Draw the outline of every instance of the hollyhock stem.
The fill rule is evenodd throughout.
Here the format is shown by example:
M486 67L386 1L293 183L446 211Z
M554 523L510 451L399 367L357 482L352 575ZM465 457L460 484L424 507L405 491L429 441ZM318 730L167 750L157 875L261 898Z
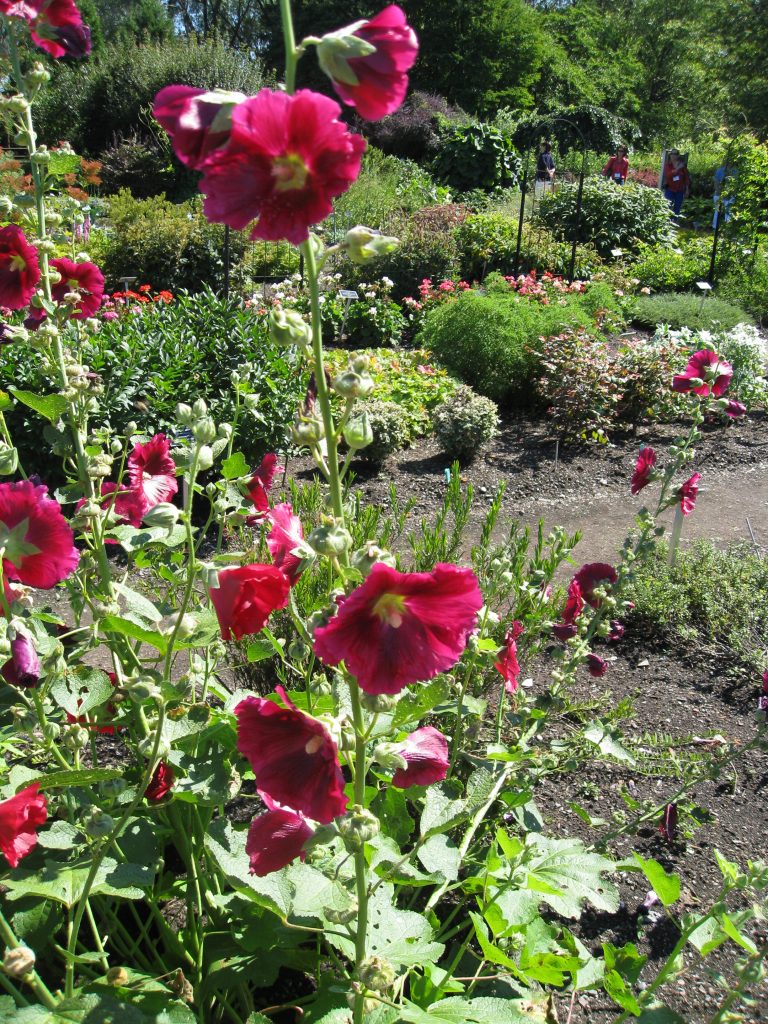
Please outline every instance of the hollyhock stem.
M298 55L296 47L290 0L280 0L280 10L285 49L285 84L286 92L290 95L295 92L295 80Z
M365 725L360 695L360 688L355 680L348 677L355 731L354 799L357 806L365 807L366 753ZM368 906L367 863L365 855L364 843L360 843L355 852L356 890L358 906L355 939L355 964L357 973L366 958L366 942L368 919ZM364 992L358 991L355 996L353 1024L363 1024L364 1020L365 997Z

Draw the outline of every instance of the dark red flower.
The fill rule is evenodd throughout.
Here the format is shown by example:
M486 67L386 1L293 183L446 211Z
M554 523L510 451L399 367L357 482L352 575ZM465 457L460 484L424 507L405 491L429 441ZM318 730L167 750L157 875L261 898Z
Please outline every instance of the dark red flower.
M649 447L645 447L640 450L636 463L635 469L631 481L631 494L636 495L646 486L651 482L651 476L657 460L657 456L655 450Z
M21 859L31 852L37 842L37 830L47 819L46 797L39 793L39 784L34 784L14 796L0 803L0 848L11 868L15 868Z
M667 839L670 843L674 841L676 837L678 815L676 803L671 803L666 806L660 823L658 827L659 833Z
M319 63L327 75L331 78L335 91L345 104L355 108L360 116L368 120L378 120L397 110L404 100L408 85L408 72L416 60L418 47L416 35L408 24L404 12L396 5L390 5L368 21L359 22L323 37L317 47Z
M214 152L225 147L229 140L232 122L231 117L233 108L246 99L245 94L220 90L209 91L182 85L172 85L163 89L156 95L152 114L171 137L174 151L181 162L192 169L200 169Z
M560 623L555 623L552 628L553 634L557 640L563 643L577 635L578 629L575 622L562 622Z
M16 225L10 224L0 229L0 304L10 310L18 310L27 306L40 279L40 273L37 249L28 242L23 232Z
M288 578L281 570L274 566L254 563L246 566L219 571L219 587L210 589L209 594L218 618L223 639L240 639L244 636L258 633L263 628L272 612L287 606L290 589Z
M503 647L499 660L495 662L495 667L501 674L504 679L505 688L508 693L512 694L517 690L520 672L520 667L517 655L517 640L523 631L522 624L515 619L511 629L506 632Z
M724 409L725 415L732 419L739 418L747 414L747 409L744 404L734 399L730 399Z
M594 608L600 608L601 600L594 593L595 589L606 584L614 584L617 580L617 573L613 566L607 563L586 563L577 572L573 578L578 583L583 600Z
M403 789L416 785L429 785L446 779L449 764L448 745L446 737L435 728L428 726L417 729L407 737L396 752L407 761L407 767L397 769L392 780L394 786Z
M299 856L303 862L307 856L303 848L305 843L313 834L313 830L302 815L287 809L279 808L270 810L252 820L246 843L246 853L248 854L251 873L261 877L284 867Z
M282 687L278 687L277 691L285 707L261 698L249 697L236 706L238 750L250 761L255 773L257 791L268 800L322 823L328 823L345 812L348 800L344 793L345 781L339 764L336 744L325 725L294 707Z
M578 579L574 577L569 584L566 603L564 609L561 623L556 623L553 627L553 634L559 641L564 642L576 635L578 631L576 622L584 607L585 603Z
M1 672L4 679L10 684L25 688L35 688L40 681L41 667L38 655L31 639L25 633L17 632L15 637L11 642L11 657L3 666Z
M170 792L175 782L175 775L172 768L165 761L160 761L157 765L155 769L150 782L145 791L144 795L147 800L152 803L157 803L164 799Z
M271 528L267 536L267 545L276 567L284 573L293 587L301 574L303 559L301 555L294 552L301 545L304 537L301 520L293 514L292 507L289 503L280 503L268 513L268 519L271 524Z
M80 59L91 52L91 30L83 24L81 15L73 0L45 0L42 4L38 1L34 5L37 9L36 17L31 21L31 37L35 44L55 58L67 57Z
M605 659L593 653L588 653L586 663L590 675L598 678L604 676L608 669L608 664Z
M732 366L713 351L706 349L697 352L692 355L684 372L673 377L672 390L681 393L691 392L701 397L709 397L720 398L727 390L733 374Z
M68 258L60 258L50 260L50 266L61 274L61 280L52 287L52 298L60 304L67 293L78 291L81 297L72 309L71 318L80 320L95 316L100 307L104 290L104 278L102 272L95 264L88 262L76 263Z
M438 564L430 573L402 573L380 562L375 564L363 584L339 602L339 612L328 624L315 630L314 651L325 664L336 665L343 661L364 691L374 694L395 694L413 682L428 680L454 666L461 656L484 600L472 570L449 564Z
M266 453L259 466L254 472L248 484L248 493L255 507L256 514L248 519L249 525L254 525L264 517L270 508L269 495L276 473L281 472L284 468L277 465L277 455L273 453Z
M697 472L681 485L678 492L682 514L686 517L692 513L695 507L701 474Z
M170 455L170 441L162 434L156 434L145 444L137 443L127 460L128 472L134 493L138 496L143 507L140 520L145 513L159 503L168 501L176 495L178 487L175 475L176 466Z
M3 569L8 579L39 589L49 589L68 576L77 566L79 555L74 545L73 532L62 515L59 503L47 496L47 488L30 480L0 484L0 539L3 549Z
M264 89L233 109L230 141L225 150L216 150L206 164L199 187L206 196L204 211L209 220L242 230L254 223L249 237L275 241L285 239L297 245L307 240L311 226L325 219L332 211L334 198L346 191L358 175L365 142L361 137L350 133L338 119L340 108L331 100L308 90L300 90L294 95Z
M610 620L610 631L608 634L607 639L609 642L613 642L617 641L623 637L625 633L625 628L621 622L617 620Z

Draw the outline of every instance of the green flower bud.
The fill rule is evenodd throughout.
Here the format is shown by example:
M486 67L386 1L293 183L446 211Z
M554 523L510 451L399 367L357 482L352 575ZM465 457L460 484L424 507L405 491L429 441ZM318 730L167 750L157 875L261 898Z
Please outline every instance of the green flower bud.
M350 360L350 367L355 373L362 374L366 373L370 368L370 357L364 353L355 356L354 358Z
M400 698L400 694L372 694L361 692L360 696L363 707L368 711L375 714L382 713L388 713L394 709Z
M330 923L344 925L349 924L357 918L359 908L357 903L353 902L348 908L342 910L331 907L324 908L323 913L326 919Z
M129 696L134 700L139 702L151 699L158 699L161 694L154 678L147 675L143 675L126 683L126 690Z
M35 62L30 69L26 72L25 79L31 85L40 85L49 81L51 77L50 72L45 68L43 64L39 62Z
M121 778L117 778L107 780L100 784L100 790L106 799L113 799L118 797L127 789L127 784L125 780Z
M95 806L91 806L87 812L83 820L83 828L86 834L94 838L100 838L109 835L114 827L114 820L111 816Z
M193 419L193 412L191 406L185 403L179 403L176 407L176 419L181 425L186 426L190 424Z
M302 348L308 346L311 342L311 328L297 311L280 307L274 307L270 312L268 320L268 329L270 338L278 344Z
M367 374L359 374L350 369L339 375L334 379L331 386L336 393L345 398L364 398L370 395L374 387L374 380Z
M374 564L381 562L394 568L396 567L396 560L393 554L386 550L381 548L372 541L367 541L363 547L354 551L351 555L351 565L367 576Z
M0 214L3 218L7 218L13 210L14 205L12 199L7 196L0 196Z
M395 771L399 769L405 770L409 764L399 751L402 745L391 743L381 743L376 746L373 757L383 768Z
M347 232L343 243L352 262L359 265L367 263L379 256L392 252L399 245L399 239L383 235L364 226L358 225Z
M16 448L10 446L0 440L0 475L4 476L14 474L18 466L18 453Z
M346 848L351 851L358 849L365 843L378 834L380 827L379 819L366 809L359 805L354 805L352 809L339 823L338 828Z
M393 967L389 961L377 956L372 956L361 962L358 973L360 981L366 988L376 992L385 992L394 983L396 975Z
M73 725L64 730L62 742L69 750L75 751L81 749L86 746L89 740L89 734L88 730L83 728L79 725Z
M7 949L4 955L2 965L3 972L8 976L14 979L21 980L35 969L36 957L34 951L28 947L22 945Z
M211 468L213 464L214 458L212 449L207 444L203 444L200 448L198 458L198 470L201 472L205 471Z
M322 420L319 416L304 417L305 416L297 416L294 420L291 426L291 436L293 441L300 446L315 446L324 436L324 428Z
M30 161L33 165L44 166L50 162L50 154L45 146L41 146L37 151L30 156Z
M318 554L330 557L337 557L344 554L350 547L352 542L351 534L342 526L335 522L328 524L322 524L312 531L308 538L308 543Z
M363 412L351 418L345 425L343 431L343 437L348 446L354 451L363 449L372 443L373 439L373 432L368 411Z
M295 638L288 647L288 654L291 659L297 661L302 661L306 660L311 652L311 650L302 638Z
M29 109L30 105L28 100L23 96L19 94L16 94L5 98L4 104L5 108L12 113L24 113Z
M127 971L122 967L112 967L106 972L105 979L108 984L115 987L121 987L126 985L130 979Z
M179 509L171 503L167 502L160 502L144 514L143 520L146 525L151 528L164 528L170 531L175 526L178 521L179 515Z
M192 405L192 413L195 419L199 419L208 415L208 408L206 403L202 398L198 398Z
M203 444L208 444L216 439L217 435L217 427L213 420L210 416L204 416L196 421L191 428L195 439Z

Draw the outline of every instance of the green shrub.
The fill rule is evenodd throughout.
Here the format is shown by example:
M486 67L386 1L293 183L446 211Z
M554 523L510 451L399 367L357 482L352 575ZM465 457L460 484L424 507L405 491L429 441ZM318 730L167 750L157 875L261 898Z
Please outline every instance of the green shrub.
M433 171L439 179L458 191L465 191L478 188L489 190L517 185L521 172L521 161L508 135L496 126L480 122L474 122L468 125L453 127L443 135L438 153L433 162Z
M447 456L464 461L472 461L480 447L489 441L496 435L498 426L498 411L494 401L477 394L468 386L460 385L451 396L436 408L434 415L434 432L441 449Z
M732 261L731 267L718 284L718 295L742 306L751 313L754 318L763 324L768 323L768 248L762 248L753 258L744 254L738 262Z
M441 96L414 90L398 110L379 121L361 123L358 127L374 145L387 154L420 162L425 162L431 159L439 152L443 131L448 124L469 124L472 118L459 108L453 106Z
M656 642L683 641L691 648L710 655L720 655L735 668L741 663L757 671L764 668L765 638L768 633L768 558L745 546L739 546L723 551L706 542L698 542L690 550L679 552L674 566L670 567L663 549L652 559L638 565L626 596L634 602L629 625L634 630L641 630Z
M154 138L133 131L124 136L116 137L112 144L101 154L102 167L101 172L105 195L115 194L125 189L136 199L143 199L173 190L176 183L176 175L164 146L159 145ZM194 184L190 184L189 192L194 191Z
M687 291L698 281L705 279L709 272L712 243L711 238L701 239L678 240L678 246L640 244L637 249L637 257L631 268L633 276L639 279L642 285L650 288L655 291Z
M131 276L150 283L157 289L196 291L206 285L216 288L222 287L224 275L224 227L210 223L204 218L200 199L174 205L161 195L138 201L125 189L109 201L109 232L101 244L100 263L109 284L116 287L121 276ZM231 261L235 265L242 257L247 245L245 234L233 231L230 236Z
M424 206L438 204L451 197L447 189L437 184L428 173L412 161L386 155L374 147L369 147L365 153L360 174L347 191L334 202L335 215L342 223L337 228L337 232L359 224L386 231L392 219L400 215L412 213Z
M661 191L630 182L620 187L600 176L584 181L581 214L577 225L577 206L578 184L564 182L557 191L544 196L539 205L537 220L551 231L557 239L593 244L601 256L608 256L613 248L633 249L641 242L654 244L671 241L673 237L669 207Z
M704 300L698 295L687 293L661 293L656 295L646 296L638 296L634 301L631 316L632 321L640 326L653 329L661 323L676 329L687 327L693 330L726 330L741 323L751 323L751 316L741 307L714 296L708 296Z
M377 464L383 463L388 456L403 448L409 441L407 425L400 408L396 403L373 398L358 404L355 409L356 414L367 412L373 435L373 442L359 452L359 456L365 460Z
M558 435L563 441L592 441L607 443L608 431L614 419L619 393L609 349L604 339L591 337L582 331L565 330L543 340L540 346L540 357L541 376L537 382L537 390Z

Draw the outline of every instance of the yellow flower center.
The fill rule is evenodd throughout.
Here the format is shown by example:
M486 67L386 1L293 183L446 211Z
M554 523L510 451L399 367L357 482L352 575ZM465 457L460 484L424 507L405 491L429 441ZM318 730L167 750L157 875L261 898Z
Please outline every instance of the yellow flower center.
M298 154L289 154L275 159L272 166L272 174L275 180L275 187L280 191L300 189L304 187L308 174L308 168Z
M9 263L9 268L14 272L21 272L27 269L27 263L20 254L14 253L11 257Z
M378 600L373 608L373 612L384 622L393 628L399 628L402 624L406 607L405 596L392 593L385 593Z

